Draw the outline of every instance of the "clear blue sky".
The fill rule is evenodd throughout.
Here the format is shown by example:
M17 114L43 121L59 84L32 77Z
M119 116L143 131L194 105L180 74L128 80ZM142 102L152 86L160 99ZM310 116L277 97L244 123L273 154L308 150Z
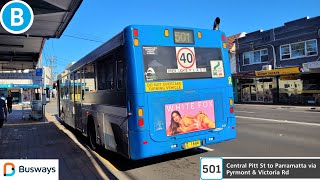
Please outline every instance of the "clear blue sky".
M68 63L78 60L102 44L103 43L72 38L66 36L74 36L104 42L119 32L126 26L132 24L161 25L170 25L211 29L214 21L215 17L219 16L221 20L220 29L225 32L227 36L243 32L251 32L262 29L265 30L280 26L284 23L290 21L308 16L311 17L320 16L320 0L303 0L299 1L293 0L271 0L265 1L243 0L219 0L161 0L157 1L147 0L114 0L110 1L104 0L83 0L82 4L66 29L60 39L51 39L47 41L44 48L43 59L44 64L48 63L51 55L55 56L56 72L60 73Z

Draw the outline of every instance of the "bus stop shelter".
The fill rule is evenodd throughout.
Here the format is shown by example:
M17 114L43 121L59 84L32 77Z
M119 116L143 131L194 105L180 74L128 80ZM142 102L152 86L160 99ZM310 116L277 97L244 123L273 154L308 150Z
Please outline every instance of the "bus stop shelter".
M30 29L24 33L17 35L11 34L5 30L0 25L0 71L24 70L27 69L35 69L41 55L46 39L53 38L60 38L62 34L66 28L81 4L83 0L25 0L25 2L29 4L33 10L34 14L34 21ZM2 8L9 0L0 1L0 8Z

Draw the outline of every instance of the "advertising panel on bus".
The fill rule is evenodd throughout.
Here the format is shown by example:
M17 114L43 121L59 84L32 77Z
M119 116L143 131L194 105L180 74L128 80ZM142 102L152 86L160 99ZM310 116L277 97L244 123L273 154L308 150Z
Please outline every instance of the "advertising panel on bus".
M202 100L204 101L183 102L185 103L167 104L165 106L166 128L166 136L172 136L178 134L183 134L196 131L211 129L216 127L215 123L214 106L214 100Z

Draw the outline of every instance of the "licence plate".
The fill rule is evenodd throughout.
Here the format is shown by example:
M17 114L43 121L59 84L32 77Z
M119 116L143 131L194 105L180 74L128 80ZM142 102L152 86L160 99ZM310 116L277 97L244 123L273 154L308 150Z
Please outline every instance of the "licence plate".
M201 144L200 140L198 140L194 141L188 142L184 144L185 149L187 149L201 146Z

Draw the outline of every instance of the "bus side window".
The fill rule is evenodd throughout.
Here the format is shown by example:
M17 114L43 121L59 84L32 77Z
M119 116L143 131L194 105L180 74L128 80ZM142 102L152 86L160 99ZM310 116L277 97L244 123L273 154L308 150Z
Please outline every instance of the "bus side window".
M125 74L125 62L124 64L123 60L118 60L117 63L117 88L120 89L124 89L126 87L125 76L126 72Z
M100 61L99 61L97 66L98 70L98 90L114 89L114 67L115 65L113 56L107 56L107 57Z
M115 64L113 60L110 61L112 62L107 63L107 67L105 68L107 68L106 77L107 85L107 89L114 89L114 66Z

